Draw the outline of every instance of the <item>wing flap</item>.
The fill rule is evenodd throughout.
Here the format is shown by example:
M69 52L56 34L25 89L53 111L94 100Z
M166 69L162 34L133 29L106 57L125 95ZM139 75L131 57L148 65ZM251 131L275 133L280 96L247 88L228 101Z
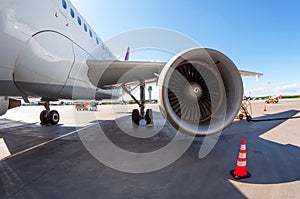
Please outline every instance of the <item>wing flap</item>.
M153 80L157 78L157 74L159 74L166 63L164 62L154 62L132 61L86 61L89 68L88 72L88 76L92 84L100 88L104 88L113 87L117 85L120 85L124 83L130 83L138 81L142 81Z

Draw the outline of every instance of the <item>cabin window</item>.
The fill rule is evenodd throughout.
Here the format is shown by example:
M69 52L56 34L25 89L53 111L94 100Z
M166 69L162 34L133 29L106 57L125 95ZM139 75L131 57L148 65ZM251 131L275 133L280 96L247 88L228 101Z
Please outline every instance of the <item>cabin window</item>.
M89 31L90 37L93 37L92 31L90 29Z
M73 9L71 7L70 11L70 15L71 13L72 18L75 18L75 13Z
M81 27L82 21L81 23L81 19L82 18L78 17L78 23Z
M96 42L99 46L99 40L96 36Z
M84 24L84 29L86 33L88 29L87 30L87 26L88 25Z
M66 0L62 0L62 5L64 9L67 9L67 4Z

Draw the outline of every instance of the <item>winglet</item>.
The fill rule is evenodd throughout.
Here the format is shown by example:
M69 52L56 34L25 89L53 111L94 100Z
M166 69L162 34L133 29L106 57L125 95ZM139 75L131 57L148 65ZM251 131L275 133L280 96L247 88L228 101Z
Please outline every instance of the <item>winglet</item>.
M130 47L128 47L127 50L124 60L127 61L129 60L130 51Z

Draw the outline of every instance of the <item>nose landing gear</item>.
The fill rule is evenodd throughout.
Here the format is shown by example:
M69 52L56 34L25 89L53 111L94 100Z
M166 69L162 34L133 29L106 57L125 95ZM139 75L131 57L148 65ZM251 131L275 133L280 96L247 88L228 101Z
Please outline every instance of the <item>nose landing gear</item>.
M44 106L46 110L42 111L40 115L40 119L41 125L47 125L49 124L54 125L58 124L58 123L60 119L60 117L58 111L54 110L50 111L50 105L49 101L46 101L44 104Z

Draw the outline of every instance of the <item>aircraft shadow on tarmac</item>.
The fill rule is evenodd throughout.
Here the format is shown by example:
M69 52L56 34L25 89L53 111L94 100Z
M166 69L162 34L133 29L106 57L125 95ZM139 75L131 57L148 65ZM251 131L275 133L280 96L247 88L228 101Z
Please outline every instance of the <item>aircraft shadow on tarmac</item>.
M209 155L202 160L194 160L204 163L199 167L197 169L204 171L206 170L205 165L206 165L205 161L210 162L209 164L217 170L221 169L226 170L234 169L239 151L241 139L245 138L247 141L247 153L248 169L252 176L251 178L241 180L244 182L262 184L270 184L296 181L300 180L300 147L289 144L285 145L263 139L260 136L290 119L300 112L297 110L291 110L275 114L268 114L264 116L255 118L253 122L237 121L226 129L223 132L218 143ZM146 150L146 152L156 150L169 143L171 139L175 136L175 132L167 125L156 135L147 140L147 139L142 141L137 138L133 138L124 133L115 133L104 130L109 138L114 141L123 148L132 151L136 151L132 148L128 147L128 142L133 143L138 143L153 145ZM204 138L195 138L194 142L184 156L188 155L197 158L198 153ZM105 121L103 125L111 126L116 121ZM226 179L234 179L227 174ZM154 145L154 140L159 141Z
M243 181L245 182L263 184L269 184L291 182L300 180L300 147L289 144L285 145L267 140L260 137L260 136L285 122L289 119L298 119L300 117L294 117L300 112L297 110L291 110L275 114L270 114L260 117L254 118L252 122L248 123L241 121L235 123L241 126L242 136L238 135L233 138L235 140L244 137L249 140L247 146L247 153L248 169L254 175L250 178ZM288 132L280 132L284 134Z
M75 131L77 129L74 127L66 127L61 124L54 126L48 125L50 126L41 126L37 123L28 123L20 121L16 121L8 119L0 119L0 137L4 139L7 146L11 153L16 153L23 150L36 145L42 142L61 136L65 134L65 132ZM75 136L70 136L65 139L75 139L79 140L77 135Z
M39 181L35 182L34 187L27 186L34 196L35 190L43 190L43 186L51 186L59 195L75 196L82 195L86 191L92 191L96 194L99 192L113 199L114 194L121 193L129 197L148 195L149 196L171 197L180 198L185 196L194 197L225 197L227 193L229 198L239 198L244 196L227 179L233 179L229 173L235 166L242 138L247 139L247 169L252 174L251 178L241 180L241 182L253 184L269 184L291 182L300 180L300 148L292 145L284 145L262 139L259 136L287 121L283 120L270 120L266 122L256 122L236 121L230 126L224 130L218 142L209 155L202 159L198 159L198 153L205 138L196 138L187 151L176 161L167 167L150 173L140 174L130 174L117 171L100 164L96 164L94 159L87 153L81 152L71 157L80 159L80 161L68 159L68 164L58 161L53 150L66 150L62 154L69 158L67 144L75 144L74 141L68 143L68 140L58 141L51 148L52 152L47 154L47 159L40 158L37 164L44 165L40 167L29 164L24 168L18 168L18 162L27 160L21 157L9 159L2 162L2 167L9 167L0 179L5 179L9 176L19 176L20 181L32 181L22 176L25 171L33 174L29 177L35 180L35 173L41 173L45 170L52 172ZM173 138L176 132L168 125L163 125L162 129L158 134L147 139L134 138L121 132L115 124L119 121L109 120L107 121L93 121L92 123L100 122L103 130L110 140L126 150L144 152L158 149L169 143ZM294 110L284 112L253 119L258 120L282 118L289 118L294 116L300 111ZM51 130L60 133L71 127L57 126L50 126ZM46 133L50 131L45 127L35 126L31 130ZM1 195L10 196L13 192L6 190ZM31 151L29 155L35 157L39 151ZM29 190L17 191L20 197ZM59 142L64 142L64 148L59 148ZM128 120L131 116L126 116L120 119ZM88 165L89 170L81 170ZM63 172L65 179L60 179ZM88 190L78 188L88 187ZM65 190L75 190L69 193ZM80 150L76 144L76 151ZM1 180L3 185L7 182ZM39 197L43 193L37 193ZM73 160L76 164L72 164Z
M262 184L270 184L296 181L300 180L300 148L291 144L284 145L263 139L260 136L285 122L300 112L297 110L291 110L275 114L268 114L264 116L255 118L253 122L237 121L224 130L216 146L208 156L201 160L197 158L199 149L200 149L204 138L196 138L190 148L183 156L191 156L195 158L194 161L202 162L198 168L198 172L211 170L211 173L214 173L213 168L215 167L216 170L223 169L225 172L234 169L239 151L240 143L244 137L247 141L247 153L248 169L252 176L251 178L241 180L244 182ZM143 152L146 152L156 150L170 142L175 135L175 132L167 125L156 135L149 139L141 140L120 132L115 134L113 129L111 130L105 128L105 126L109 127L115 123L115 121L106 121L102 123L104 131L109 138L118 145L126 150L135 151L134 148L140 143L144 148ZM234 179L229 175L224 175L225 179ZM212 169L205 168L208 163L212 168ZM132 145L128 145L128 142L137 144ZM150 145L146 150L145 147L146 144Z

